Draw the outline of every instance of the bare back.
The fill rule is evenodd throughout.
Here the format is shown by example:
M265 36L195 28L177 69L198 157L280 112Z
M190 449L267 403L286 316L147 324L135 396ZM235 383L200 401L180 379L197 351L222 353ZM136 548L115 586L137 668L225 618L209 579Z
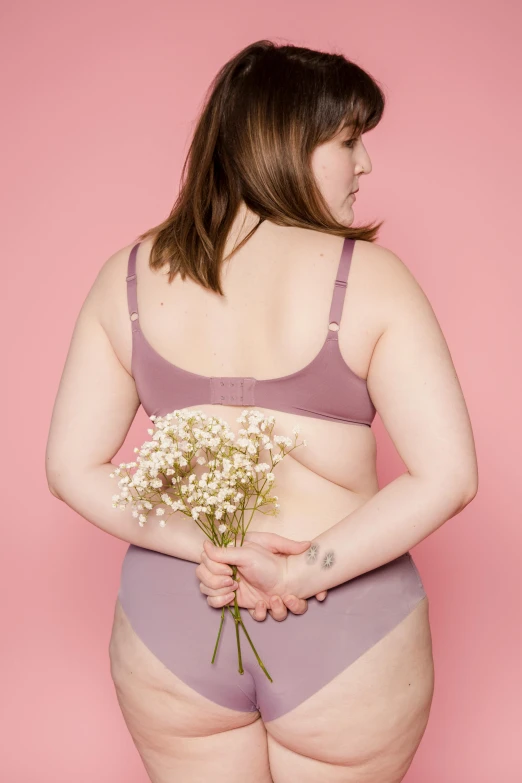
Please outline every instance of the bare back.
M148 265L152 239L140 245L136 266L141 331L154 350L168 361L185 370L207 376L254 376L260 380L287 375L303 368L317 355L327 335L329 309L343 238L307 230L280 227L264 222L247 243L224 266L222 280L225 298L179 276L169 285L167 268L155 273ZM249 530L270 530L293 539L313 538L360 505L378 491L375 460L375 438L370 427L255 407L277 417L274 433L289 434L297 424L307 445L296 449L277 466L276 483L281 510L277 517L258 514L252 521ZM383 327L375 278L377 271L370 261L380 249L362 241L355 243L338 336L342 357L359 377L366 378L372 353ZM125 273L122 267L116 307L113 287L103 312L103 325L122 365L131 374L132 342L125 296ZM193 407L225 419L237 433L242 406L204 404ZM129 249L122 249L122 266Z

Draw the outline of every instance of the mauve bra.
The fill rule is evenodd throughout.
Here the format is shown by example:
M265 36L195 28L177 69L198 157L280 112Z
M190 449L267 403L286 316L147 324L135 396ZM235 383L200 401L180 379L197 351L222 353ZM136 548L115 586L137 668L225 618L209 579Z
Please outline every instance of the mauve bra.
M338 332L328 328L326 338L319 352L312 361L299 371L277 378L257 380L253 377L222 377L204 376L181 369L161 356L145 338L140 328L137 300L136 257L140 241L131 248L128 261L127 288L128 307L132 326L132 373L141 403L148 416L163 416L175 410L205 404L216 404L259 407L328 420L371 426L376 411L368 392L366 381L355 374L344 360L339 349ZM336 277L328 322L339 326L355 240L345 238Z

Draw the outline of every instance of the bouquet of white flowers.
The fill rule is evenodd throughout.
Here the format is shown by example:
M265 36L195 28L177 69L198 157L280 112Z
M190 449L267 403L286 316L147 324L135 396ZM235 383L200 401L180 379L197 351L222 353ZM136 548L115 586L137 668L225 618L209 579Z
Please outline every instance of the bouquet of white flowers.
M134 516L142 527L147 521L148 514L155 508L161 526L165 526L167 517L176 512L190 516L216 547L241 546L255 511L274 516L279 512L278 496L270 494L275 480L273 469L287 454L300 445L306 445L306 440L297 445L298 427L293 428L294 440L282 435L271 437L275 422L274 416L266 417L259 411L244 410L236 422L248 426L239 430L237 438L226 422L218 417L208 416L201 411L176 410L164 416L150 416L156 429L147 429L152 439L133 451L138 454L136 462L122 463L110 476L119 477L120 494L114 495L112 506L123 510L131 502ZM227 607L233 617L236 631L239 671L243 674L239 628L243 629L259 664L271 682L271 678L259 656L243 623L235 593L233 606L222 606L221 620L212 659L214 664ZM269 463L260 460L260 453L266 450L269 455ZM238 581L237 566L232 566L233 578ZM207 467L199 477L197 465ZM128 474L130 468L135 468L133 475ZM253 497L253 506L248 505Z

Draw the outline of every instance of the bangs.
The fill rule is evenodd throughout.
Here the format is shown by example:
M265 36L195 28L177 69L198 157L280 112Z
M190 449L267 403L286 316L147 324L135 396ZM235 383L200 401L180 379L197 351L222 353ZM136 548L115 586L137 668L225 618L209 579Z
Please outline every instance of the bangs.
M339 110L342 115L339 130L350 129L353 137L359 136L375 128L379 123L383 115L385 104L384 94L375 80L353 63L347 63L346 90L344 101L340 101Z

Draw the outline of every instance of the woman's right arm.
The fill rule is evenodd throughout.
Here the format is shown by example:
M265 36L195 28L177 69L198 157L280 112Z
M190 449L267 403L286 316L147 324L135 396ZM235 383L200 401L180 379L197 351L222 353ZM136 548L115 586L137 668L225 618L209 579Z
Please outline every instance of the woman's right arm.
M159 518L151 513L144 526L140 527L129 506L124 510L112 508L112 497L120 491L117 480L109 476L117 466L112 460L124 441L140 404L134 380L119 361L103 326L103 308L110 292L113 308L120 305L112 283L116 278L125 279L124 265L126 248L110 258L98 275L82 306L75 325L53 410L46 451L46 473L50 492L103 531L129 543L200 564L205 535L192 519L179 512L172 514L163 528L159 526Z
M134 380L119 361L103 326L105 314L109 308L115 318L127 318L126 301L120 298L129 248L124 248L112 256L102 268L84 302L75 325L53 410L46 451L46 474L50 491L88 521L104 531L131 544L200 564L206 536L193 519L180 512L172 513L163 529L159 524L159 518L151 513L147 522L141 528L130 507L123 510L112 508L112 497L120 491L116 478L109 477L117 466L112 460L123 444L140 404ZM233 574L228 564L215 564L211 586L218 588L223 577ZM306 611L307 599L298 599L288 607L296 615ZM286 618L286 607L270 606L272 616L276 619ZM287 547L284 551L303 551L292 540L276 537Z

